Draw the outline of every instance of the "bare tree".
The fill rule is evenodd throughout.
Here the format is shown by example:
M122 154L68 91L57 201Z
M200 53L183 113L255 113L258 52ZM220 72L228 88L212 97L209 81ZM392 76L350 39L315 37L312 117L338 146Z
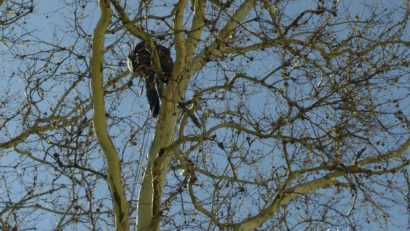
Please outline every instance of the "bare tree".
M7 1L0 1L1 48L0 147L0 226L2 230L156 230L305 230L382 228L398 230L409 225L396 217L408 218L410 205L409 153L410 141L410 60L409 4L406 0L386 1L262 0L120 1L116 0L84 1ZM131 57L130 67L132 74L127 68L127 57ZM155 94L155 104L148 98ZM164 59L173 66L166 68ZM155 110L154 118L150 113L150 107Z

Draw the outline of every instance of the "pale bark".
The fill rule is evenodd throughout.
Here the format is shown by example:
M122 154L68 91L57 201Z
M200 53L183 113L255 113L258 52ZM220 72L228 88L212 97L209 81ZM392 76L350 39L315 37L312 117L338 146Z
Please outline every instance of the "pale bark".
M176 31L176 59L172 78L165 92L163 101L158 118L156 131L148 155L148 161L146 166L139 196L137 214L138 212L137 230L142 231L157 230L159 226L159 220L156 216L153 221L154 204L153 200L154 196L152 170L157 156L162 159L156 162L156 166L161 169L159 179L155 179L158 184L158 188L157 192L161 192L164 182L164 178L168 170L168 166L170 159L170 153L163 153L164 157L158 155L160 149L165 148L171 143L176 125L179 111L175 105L180 101L181 97L185 91L187 81L178 85L176 79L182 78L184 76L183 71L185 64L185 43L182 29L183 9L185 7L186 1L180 1L176 7L174 31ZM155 212L157 213L159 208L155 208ZM159 200L154 203L159 204Z
M122 180L121 171L121 167L117 152L108 132L105 106L103 80L104 47L105 33L109 25L112 15L108 0L100 0L101 16L94 31L91 64L92 64L91 71L91 85L94 110L93 122L96 136L105 156L108 168L107 175L107 180L111 195L114 212L116 231L124 231L129 230L129 224L128 203L125 194L124 186Z

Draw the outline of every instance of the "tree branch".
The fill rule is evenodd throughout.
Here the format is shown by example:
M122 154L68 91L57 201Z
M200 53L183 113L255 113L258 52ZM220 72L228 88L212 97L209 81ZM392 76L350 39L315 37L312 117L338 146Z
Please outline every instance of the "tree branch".
M251 0L249 1L245 1L233 15L231 16L229 21L225 25L217 36L215 41L207 48L206 48L199 54L194 58L193 64L191 69L191 73L194 73L200 69L206 62L206 58L210 55L217 55L221 45L231 34L244 18L248 15L255 3L255 0Z
M104 96L103 79L104 46L105 34L110 22L112 15L108 0L100 0L101 16L94 31L91 64L91 85L94 110L93 122L96 136L99 143L106 158L108 169L107 179L112 199L112 203L114 208L116 231L122 231L129 230L129 222L128 205L122 180L120 162L118 158L118 154L108 133Z

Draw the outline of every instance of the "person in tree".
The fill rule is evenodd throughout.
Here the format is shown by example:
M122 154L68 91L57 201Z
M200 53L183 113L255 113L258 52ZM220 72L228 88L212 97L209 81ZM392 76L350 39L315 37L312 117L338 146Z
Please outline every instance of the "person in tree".
M130 72L135 76L139 76L143 78L145 82L146 88L146 97L147 97L151 113L154 118L158 116L162 94L163 85L167 83L170 78L171 77L174 65L170 52L170 49L161 45L156 44L156 50L160 58L161 70L160 71L155 69L155 65L148 45L143 41L136 45L134 49L129 53L127 60L127 65Z

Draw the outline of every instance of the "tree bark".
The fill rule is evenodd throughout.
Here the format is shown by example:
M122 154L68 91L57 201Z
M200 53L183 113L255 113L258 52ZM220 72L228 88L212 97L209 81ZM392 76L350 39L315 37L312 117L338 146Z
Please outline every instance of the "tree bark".
M129 224L128 203L125 194L124 186L122 181L120 160L118 158L118 153L109 135L106 123L106 115L104 95L103 78L104 48L105 32L109 25L112 15L108 0L100 0L101 16L94 31L92 52L91 65L91 82L92 96L94 111L93 121L95 134L105 156L108 168L107 177L108 185L110 190L114 212L115 220L115 226L117 231L125 231L129 230Z

